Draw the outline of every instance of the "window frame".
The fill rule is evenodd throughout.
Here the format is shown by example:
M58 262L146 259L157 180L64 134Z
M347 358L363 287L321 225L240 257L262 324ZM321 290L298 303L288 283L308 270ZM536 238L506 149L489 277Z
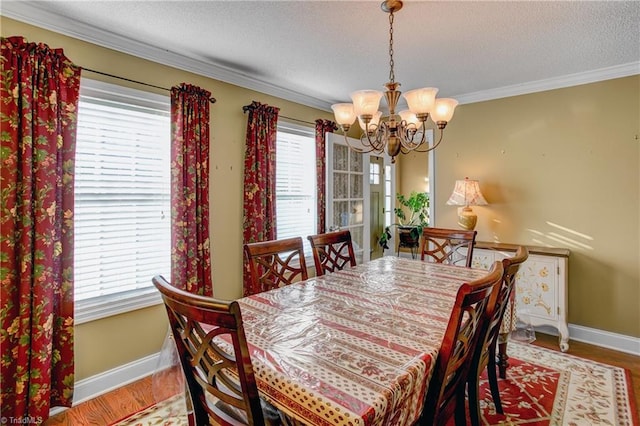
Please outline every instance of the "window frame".
M153 285L149 276L149 286L141 288L76 301L74 296L75 321L76 325L148 307L163 304L160 294ZM88 91L92 95L97 95L106 100L117 101L124 99L130 104L138 106L147 106L151 105L170 114L170 96L144 91L123 86L85 78L81 78L81 97L84 91Z
M313 166L314 176L314 204L315 208L314 215L314 229L313 233L306 235L295 235L301 237L303 241L303 246L305 257L305 261L308 267L313 264L313 256L307 236L317 234L317 218L318 210L317 212L318 195L317 191L318 183L317 181L318 177L316 172L317 154L315 150L315 127L306 126L284 120L278 120L277 128L277 132L287 133L300 136L309 137L313 146L314 156ZM277 220L277 211L278 207L277 192L276 190L276 222ZM278 230L276 227L276 239L285 238L291 238L277 235ZM278 169L277 154L277 149L276 152L276 174ZM294 260L292 264L297 265L297 260Z

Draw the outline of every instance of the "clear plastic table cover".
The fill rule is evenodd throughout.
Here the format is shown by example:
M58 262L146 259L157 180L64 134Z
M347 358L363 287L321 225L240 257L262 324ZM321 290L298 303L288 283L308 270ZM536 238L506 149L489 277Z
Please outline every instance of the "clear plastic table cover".
M420 414L426 389L459 285L485 275L486 271L430 263L395 257L384 257L358 266L248 297L239 300L257 382L262 395L285 413L305 424L322 425L412 425Z

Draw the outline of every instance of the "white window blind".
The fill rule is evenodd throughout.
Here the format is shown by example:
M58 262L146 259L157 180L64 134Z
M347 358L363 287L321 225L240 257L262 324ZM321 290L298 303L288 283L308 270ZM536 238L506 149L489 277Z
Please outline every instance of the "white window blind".
M276 216L277 238L281 239L299 236L303 238L305 254L311 256L311 249L306 237L316 233L317 225L316 171L315 138L315 130L288 124L279 123L277 135L276 156Z
M75 178L75 292L76 310L80 320L86 315L87 319L104 316L93 311L123 312L144 302L144 292L153 299L160 300L150 278L159 273L169 278L170 268L170 111L169 97L83 79L79 101Z

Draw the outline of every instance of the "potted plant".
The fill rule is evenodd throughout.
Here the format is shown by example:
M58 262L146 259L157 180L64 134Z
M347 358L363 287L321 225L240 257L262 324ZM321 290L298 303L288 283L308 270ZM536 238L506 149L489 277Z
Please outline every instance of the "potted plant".
M389 226L386 227L378 240L378 244L384 249L388 249L388 242L392 237L391 228L395 226L398 230L401 246L408 247L417 247L423 228L429 225L429 216L428 212L429 204L429 194L424 192L414 192L407 197L399 192L396 196L398 204L394 210L397 221Z

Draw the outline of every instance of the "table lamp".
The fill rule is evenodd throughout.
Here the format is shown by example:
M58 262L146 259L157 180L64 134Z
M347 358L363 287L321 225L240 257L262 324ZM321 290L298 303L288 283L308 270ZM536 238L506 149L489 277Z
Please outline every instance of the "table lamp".
M446 204L451 205L464 206L458 213L458 225L465 230L472 230L475 228L477 221L477 217L470 207L473 205L486 205L488 204L486 200L483 196L480 190L479 185L477 180L471 180L466 178L463 180L457 180L452 194Z

